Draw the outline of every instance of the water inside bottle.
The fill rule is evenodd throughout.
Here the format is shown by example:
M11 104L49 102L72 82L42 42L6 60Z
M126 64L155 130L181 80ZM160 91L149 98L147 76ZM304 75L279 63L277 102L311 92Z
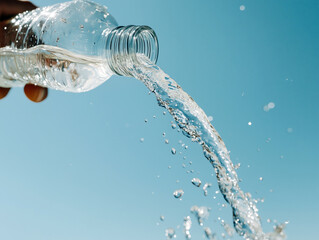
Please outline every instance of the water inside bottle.
M2 87L16 87L23 86L27 82L59 90L73 92L79 92L88 91L100 85L114 73L109 68L106 59L101 59L96 57L80 55L61 48L47 45L39 45L28 49L19 50L8 47L0 48L0 81Z
M196 103L176 82L157 66L149 61L144 55L139 55L139 64L128 62L128 69L136 79L142 81L149 90L156 96L159 106L164 107L173 117L176 123L187 137L201 145L205 156L209 161L216 175L220 191L226 201L232 209L233 215L233 224L237 233L246 239L267 240L280 240L285 239L284 224L275 227L275 231L270 233L263 233L257 207L250 197L240 189L238 176L227 149L222 139L211 123L205 113ZM5 81L14 81L17 86L24 84L15 79L22 78L32 83L62 90L79 92L90 89L102 83L109 77L111 73L105 60L93 57L75 54L67 50L51 46L41 45L24 50L14 50L7 48L0 49L0 72L6 79ZM209 214L209 208L194 206L191 210L201 225L203 221ZM215 239L213 232L207 227L203 228L203 233L210 239ZM175 235L174 229L166 229L166 239L172 239ZM181 189L177 189L173 194L175 198L181 198L185 192ZM186 220L185 236L190 238L190 230L191 224ZM198 187L202 184L199 178L195 178L191 182ZM205 196L211 184L206 183L203 188ZM176 150L172 147L171 153L176 155ZM229 231L230 226L224 224ZM14 85L10 82L10 86Z

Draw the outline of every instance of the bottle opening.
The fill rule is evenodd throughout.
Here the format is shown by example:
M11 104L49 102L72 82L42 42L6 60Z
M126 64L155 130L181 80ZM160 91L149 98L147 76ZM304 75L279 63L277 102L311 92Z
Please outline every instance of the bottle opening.
M114 29L110 32L107 38L106 45L107 52L106 50L107 57L109 61L109 65L112 71L119 75L132 76L131 71L128 69L135 64L145 64L144 58L147 57L147 60L151 61L152 63L156 63L158 58L159 49L157 37L154 31L150 27L146 26L134 26L121 26Z

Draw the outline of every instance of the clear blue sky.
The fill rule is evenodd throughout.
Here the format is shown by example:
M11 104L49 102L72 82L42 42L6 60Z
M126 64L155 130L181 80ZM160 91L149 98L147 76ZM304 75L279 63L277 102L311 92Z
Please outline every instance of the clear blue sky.
M205 224L219 235L223 232L217 219L221 217L231 225L231 212L229 207L223 208L221 197L213 198L217 185L213 172L198 146L170 127L171 117L163 114L163 109L159 108L154 98L140 82L134 79L115 76L98 88L90 92L79 94L50 91L48 99L40 104L31 103L23 95L23 89L13 89L6 99L0 101L0 147L1 151L0 172L0 239L11 240L128 240L165 239L164 228L182 226L183 218L190 214L189 208L194 205L212 207L211 215ZM242 163L238 173L242 181L241 187L256 198L264 198L266 202L258 204L264 229L268 232L273 225L266 222L268 218L282 222L289 221L286 231L289 240L316 239L317 234L319 206L316 202L319 196L318 152L319 116L319 0L180 0L96 0L107 6L120 25L150 25L158 35L160 45L159 66L178 82L213 119L212 123L220 133L230 151L234 163ZM211 182L212 186L207 197L189 181L194 177L199 177L203 183ZM201 239L203 233L193 217L192 239ZM181 187L185 193L182 201L174 199L172 192ZM47 0L35 0L38 6L50 5L59 1ZM271 101L276 107L265 113L263 107ZM177 239L185 239L181 229L177 230ZM172 146L178 150L176 156L169 153ZM190 147L186 150L182 148L179 139ZM170 144L164 144L163 131ZM160 223L159 216L165 215L165 221ZM245 11L240 10L241 5L245 5ZM141 144L140 138L146 139Z

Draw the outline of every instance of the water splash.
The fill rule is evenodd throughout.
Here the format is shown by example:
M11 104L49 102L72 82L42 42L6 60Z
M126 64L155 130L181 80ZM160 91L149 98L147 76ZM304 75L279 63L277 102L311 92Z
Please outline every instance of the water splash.
M205 196L209 195L208 194L208 193L207 189L211 187L213 185L210 183L205 183L203 187L204 195Z
M190 228L191 230L192 222L190 216L188 216L184 218L184 224L183 222L184 227L184 231L185 237L187 240L191 239Z
M215 234L213 234L211 229L209 227L205 227L207 228L204 228L205 236L208 238L206 239L212 240L216 240Z
M221 224L223 227L228 236L232 237L233 236L235 232L233 228L228 224L224 222L224 219L223 221L222 219Z
M147 86L149 90L155 94L159 105L165 108L173 117L185 136L191 138L193 142L197 142L202 146L204 154L211 164L215 172L220 191L227 203L231 206L233 214L233 223L237 233L247 239L262 240L273 240L284 239L284 235L275 231L269 234L265 234L262 229L257 207L252 201L248 199L244 192L239 188L239 180L233 164L230 158L229 153L222 139L210 122L205 113L187 93L183 91L181 87L171 78L166 74L157 66L153 64L144 56L140 54L139 59L143 64L133 65L129 65L129 69L134 77L140 80ZM248 125L253 125L250 121Z
M209 216L210 208L209 208L205 206L200 207L196 206L192 206L190 210L194 215L197 219L198 222L200 226L203 226L204 219L205 221Z
M172 228L167 228L165 231L165 235L167 239L168 240L175 238L176 238L175 230Z

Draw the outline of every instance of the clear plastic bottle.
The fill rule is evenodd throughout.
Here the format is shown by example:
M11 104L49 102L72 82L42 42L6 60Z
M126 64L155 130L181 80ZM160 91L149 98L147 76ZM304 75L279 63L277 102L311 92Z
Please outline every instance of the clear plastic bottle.
M156 63L158 55L158 42L155 32L148 26L119 26L114 18L108 13L107 8L87 0L76 0L36 9L32 11L19 14L3 27L4 34L0 41L0 87L9 87L24 86L26 82L63 91L78 92L88 91L98 86L115 74L131 76L127 63L138 62L140 53L147 56L152 62Z

